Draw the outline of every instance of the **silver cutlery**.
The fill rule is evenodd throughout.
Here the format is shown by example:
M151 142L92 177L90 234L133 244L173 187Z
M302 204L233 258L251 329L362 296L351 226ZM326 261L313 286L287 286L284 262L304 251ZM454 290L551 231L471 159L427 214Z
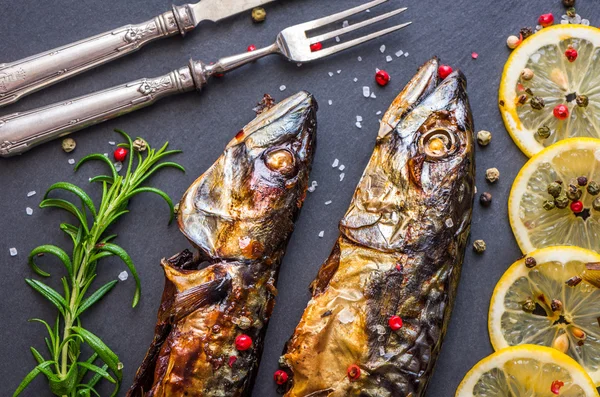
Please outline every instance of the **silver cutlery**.
M216 22L254 7L268 3L275 0L202 0L197 3L174 7L170 10L148 21L134 25L129 25L17 61L0 65L0 107L16 102L22 97L68 78L136 51L149 42L179 34L184 35L203 21L212 21Z
M212 64L191 60L187 66L155 78L146 78L66 101L29 111L0 117L0 156L6 157L22 153L39 144L150 105L164 97L178 93L196 90L200 91L212 76L225 73L271 54L279 54L294 62L303 63L320 59L406 27L410 22L391 27L350 40L316 50L312 45L326 41L402 13L407 8L402 8L332 31L308 38L307 32L343 19L391 0L375 0L363 5L323 18L289 27L279 33L274 44L254 51L223 58Z

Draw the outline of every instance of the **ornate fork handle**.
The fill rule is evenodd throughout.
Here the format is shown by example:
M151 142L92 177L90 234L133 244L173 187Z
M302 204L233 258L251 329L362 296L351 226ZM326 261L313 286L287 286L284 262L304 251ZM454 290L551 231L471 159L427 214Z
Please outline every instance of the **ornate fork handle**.
M25 152L34 146L67 134L150 105L162 98L173 94L200 89L206 84L205 64L191 61L189 65L159 77L139 80L63 102L26 112L12 114L0 118L0 156L7 157Z
M7 64L0 64L0 107L15 102L24 96L75 75L133 52L152 41L179 33L183 35L194 27L190 10L185 6L175 7L171 10L141 24L129 25L108 32Z

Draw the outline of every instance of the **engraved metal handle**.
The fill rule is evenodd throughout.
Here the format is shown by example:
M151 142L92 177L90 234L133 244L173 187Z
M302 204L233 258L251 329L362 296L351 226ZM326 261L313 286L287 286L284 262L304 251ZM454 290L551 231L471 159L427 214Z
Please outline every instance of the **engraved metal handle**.
M26 95L133 52L150 42L165 37L173 36L178 33L184 34L194 28L186 6L181 6L160 15L144 23L127 26L26 58L21 60L6 64L0 64L0 107L13 103Z
M35 146L50 140L133 111L152 104L164 97L181 92L191 91L195 88L199 89L207 82L202 73L205 64L190 61L190 65L160 77L148 79L142 79L67 101L26 112L12 114L0 118L0 156L7 157L25 152ZM197 76L193 76L197 71L202 72Z

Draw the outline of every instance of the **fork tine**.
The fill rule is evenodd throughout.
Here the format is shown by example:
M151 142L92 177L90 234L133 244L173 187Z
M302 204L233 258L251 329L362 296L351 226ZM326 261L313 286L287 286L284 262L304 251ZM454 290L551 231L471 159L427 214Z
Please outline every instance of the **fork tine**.
M322 42L330 39L353 31L372 24L386 19L404 12L408 8L404 8L398 9L364 21L350 25L350 26L343 28L317 36L310 38L310 43L313 44L318 42Z
M375 0L368 3L332 15L311 21L305 23L297 26L302 28L306 31L314 29L331 23L350 16L389 1L390 0Z
M312 59L317 59L325 57L347 49L374 39L387 34L394 32L403 28L411 24L413 22L408 22L403 24L402 24L375 32L371 34L362 37L343 43L318 51L312 53L313 56Z

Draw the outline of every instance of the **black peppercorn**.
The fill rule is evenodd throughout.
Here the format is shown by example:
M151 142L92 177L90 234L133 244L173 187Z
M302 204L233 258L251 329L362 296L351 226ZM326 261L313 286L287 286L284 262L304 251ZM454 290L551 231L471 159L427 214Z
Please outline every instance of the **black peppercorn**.
M523 39L525 39L534 34L532 27L525 27L520 30L520 34L522 35Z
M532 268L536 266L537 264L535 258L531 257L527 257L525 260L525 264L527 268Z
M492 195L488 192L483 192L480 196L480 204L485 207L487 207L491 205L492 201Z
M581 176L577 178L577 182L579 186L586 186L588 182L588 181L587 177L583 176Z
M563 5L566 7L574 7L575 3L575 0L562 0Z

